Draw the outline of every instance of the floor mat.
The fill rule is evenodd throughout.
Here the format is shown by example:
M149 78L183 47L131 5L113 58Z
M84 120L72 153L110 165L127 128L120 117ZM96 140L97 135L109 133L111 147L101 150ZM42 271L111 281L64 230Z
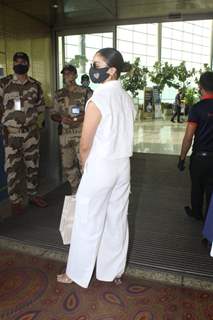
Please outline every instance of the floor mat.
M88 289L81 288L75 284L64 285L56 282L56 275L64 270L65 265L59 262L43 259L40 257L32 256L17 252L0 250L0 319L11 320L209 320L213 319L213 294L208 292L192 290L171 286L167 286L160 283L139 280L127 276L119 287L111 283L98 282L94 277Z
M163 270L177 271L184 273L213 277L213 259L209 257L209 251L201 245L202 230L202 223L189 218L185 215L183 207L189 203L190 182L187 168L182 174L177 169L177 163L178 157L166 155L138 154L134 154L132 161L131 188L129 211L130 239L129 256L129 263L133 265L153 267ZM11 218L0 224L0 233L1 237L8 237L36 245L65 251L69 250L67 246L63 246L60 234L58 230L60 221L60 217L62 210L64 195L70 192L68 184L63 184L47 195L46 198L50 206L45 209L39 209L30 205L23 217Z

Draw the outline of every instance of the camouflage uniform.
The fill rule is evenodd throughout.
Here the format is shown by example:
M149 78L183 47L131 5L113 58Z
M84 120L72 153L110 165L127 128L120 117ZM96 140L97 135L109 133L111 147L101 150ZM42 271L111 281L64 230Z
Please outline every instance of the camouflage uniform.
M14 204L22 202L22 196L21 192L23 183L23 178L26 178L26 184L28 195L31 197L37 194L39 159L39 132L37 122L39 114L44 111L45 106L44 102L43 93L39 82L30 77L27 78L24 82L20 82L15 75L11 75L0 80L0 114L2 114L2 118L1 122L4 127L5 155L5 170L7 174L8 191L11 200ZM19 98L21 109L20 111L15 110L15 99Z
M60 140L60 145L62 160L63 172L70 184L72 194L76 193L81 178L81 174L79 160L79 150L80 140L82 128L82 124L78 124L78 126L73 128L70 126L65 124L61 124L63 125L62 133L59 138ZM69 115L69 107L72 106L79 105L82 113L84 111L85 103L85 99L87 96L87 100L91 96L87 95L87 90L81 86L77 86L75 91L71 92L64 88L57 91L55 95L54 103L54 107L51 113L61 115L59 116L65 117Z

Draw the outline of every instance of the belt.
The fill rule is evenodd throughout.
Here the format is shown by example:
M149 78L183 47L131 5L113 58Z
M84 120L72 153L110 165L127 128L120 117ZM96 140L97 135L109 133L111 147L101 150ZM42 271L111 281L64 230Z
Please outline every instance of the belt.
M20 128L8 126L7 129L9 134L18 133L26 133L34 130L38 128L38 126L36 125L32 125L30 126L26 126L18 127Z
M202 151L204 152L198 152L192 155L195 156L203 156L201 157L213 156L213 152L206 152Z
M66 133L72 132L74 131L78 131L80 130L81 132L82 128L82 124L76 124L76 126L72 126L66 125L63 124L63 132Z

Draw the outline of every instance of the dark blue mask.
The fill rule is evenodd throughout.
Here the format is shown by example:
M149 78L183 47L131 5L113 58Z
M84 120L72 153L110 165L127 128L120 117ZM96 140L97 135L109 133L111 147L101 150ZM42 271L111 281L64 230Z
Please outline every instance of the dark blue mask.
M110 75L106 72L109 70L109 67L100 68L96 68L92 66L91 67L89 71L89 74L91 79L93 83L103 83L109 76Z

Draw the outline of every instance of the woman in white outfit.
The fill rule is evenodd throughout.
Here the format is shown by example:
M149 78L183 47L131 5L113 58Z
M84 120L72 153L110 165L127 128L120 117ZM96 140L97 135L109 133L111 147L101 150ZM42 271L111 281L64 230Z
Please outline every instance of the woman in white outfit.
M80 156L83 169L83 175L76 196L76 209L66 273L57 276L58 282L69 283L74 282L87 289L96 264L96 279L103 281L113 281L120 278L124 272L126 262L128 246L128 223L127 219L130 187L130 159L133 147L133 125L135 112L132 100L122 87L119 78L120 74L127 67L120 52L112 48L105 48L98 51L93 58L93 63L90 69L90 76L92 81L100 84L87 103L80 146Z

